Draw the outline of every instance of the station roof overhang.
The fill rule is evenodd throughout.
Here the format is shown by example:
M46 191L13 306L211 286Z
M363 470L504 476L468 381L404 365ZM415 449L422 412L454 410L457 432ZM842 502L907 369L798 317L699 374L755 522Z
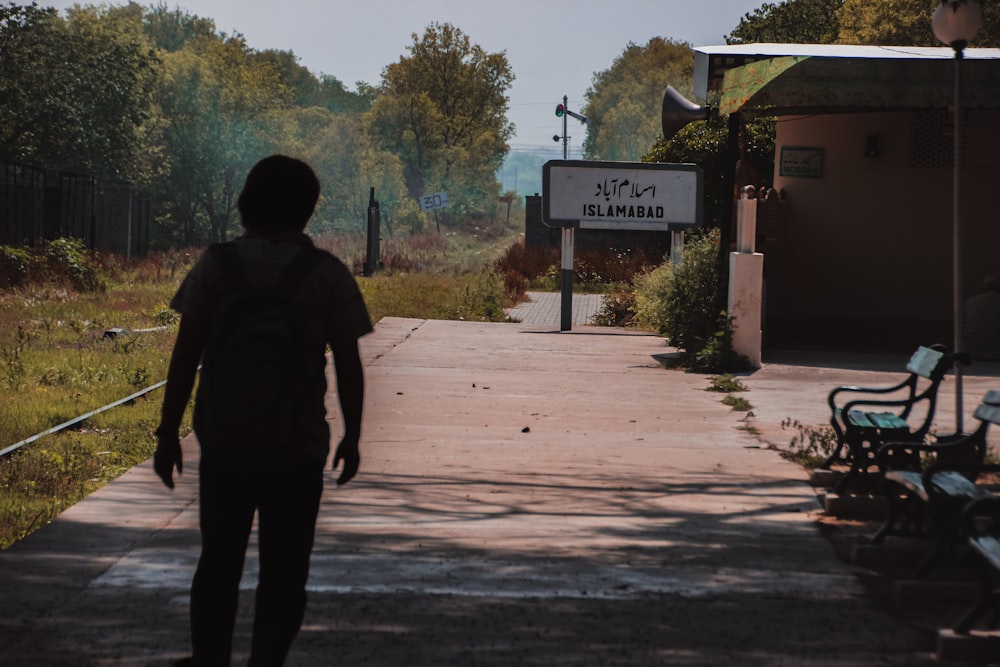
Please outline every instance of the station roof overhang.
M770 116L948 108L954 101L955 51L949 47L913 47L783 44L745 44L695 47L695 95L722 115L738 111L751 116ZM1000 108L1000 49L967 48L963 53L962 72L962 99L967 108Z

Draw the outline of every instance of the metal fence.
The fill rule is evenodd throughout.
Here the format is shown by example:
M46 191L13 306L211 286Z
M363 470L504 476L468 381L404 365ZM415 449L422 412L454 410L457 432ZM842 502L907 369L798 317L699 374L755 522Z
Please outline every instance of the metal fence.
M114 252L128 257L145 255L148 249L150 210L149 199L137 196L131 184L99 180L93 176L46 169L0 160L0 244L21 247L32 247L57 238L72 238L82 240L91 249Z

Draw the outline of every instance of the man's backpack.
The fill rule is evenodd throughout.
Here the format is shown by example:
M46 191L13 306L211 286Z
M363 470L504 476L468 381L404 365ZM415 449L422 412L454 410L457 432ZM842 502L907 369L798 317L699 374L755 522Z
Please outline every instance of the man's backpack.
M205 453L233 454L240 456L285 452L295 434L297 408L301 405L301 389L307 379L307 351L301 337L302 325L292 304L297 290L308 273L325 254L312 247L303 248L287 265L273 289L251 288L234 243L212 245L208 251L214 253L221 264L226 286L213 320L202 362L194 414L194 428Z

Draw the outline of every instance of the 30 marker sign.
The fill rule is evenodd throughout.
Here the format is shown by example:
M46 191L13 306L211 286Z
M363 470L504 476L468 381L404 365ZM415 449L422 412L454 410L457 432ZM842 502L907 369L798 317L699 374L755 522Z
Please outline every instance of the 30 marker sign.
M446 193L442 192L423 196L420 199L420 204L421 210L427 211L447 207L448 203L448 198Z

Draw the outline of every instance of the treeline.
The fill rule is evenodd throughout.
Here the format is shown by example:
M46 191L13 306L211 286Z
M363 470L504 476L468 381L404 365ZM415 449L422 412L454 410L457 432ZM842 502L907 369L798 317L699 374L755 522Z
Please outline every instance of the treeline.
M374 187L387 228L420 231L429 222L418 201L424 194L447 192L450 206L439 213L439 224L481 224L494 217L499 189L495 173L507 152L513 128L507 120L506 92L514 79L504 54L488 54L450 24L432 24L407 47L408 54L388 66L376 87L359 81L353 92L331 74L314 74L300 64L292 51L252 49L242 35L219 32L213 21L165 5L145 6L132 2L123 6L76 6L63 14L51 8L11 3L0 8L0 159L131 183L151 197L153 215L151 241L158 247L199 245L233 236L238 226L236 202L246 170L263 155L279 151L306 159L318 171L325 190L312 227L317 231L363 230L370 188Z

